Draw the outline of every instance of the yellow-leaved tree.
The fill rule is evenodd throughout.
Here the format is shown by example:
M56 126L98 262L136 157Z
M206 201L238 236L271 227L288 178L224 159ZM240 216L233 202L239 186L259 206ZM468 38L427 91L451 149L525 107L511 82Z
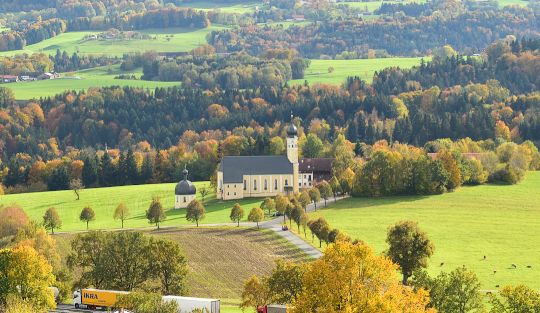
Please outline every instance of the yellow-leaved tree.
M5 302L9 296L14 296L28 301L40 309L51 309L55 308L55 304L53 292L49 288L55 281L51 266L43 256L30 246L23 245L12 249L0 250L0 275L3 279L2 283L3 287L0 293L0 302Z
M327 248L323 257L306 265L307 269L303 277L303 289L291 306L291 313L315 312L338 313L367 312L372 313L398 312L407 313L436 312L427 307L429 300L428 292L421 289L416 291L400 283L396 275L397 266L384 256L374 254L371 248L361 243L339 242Z

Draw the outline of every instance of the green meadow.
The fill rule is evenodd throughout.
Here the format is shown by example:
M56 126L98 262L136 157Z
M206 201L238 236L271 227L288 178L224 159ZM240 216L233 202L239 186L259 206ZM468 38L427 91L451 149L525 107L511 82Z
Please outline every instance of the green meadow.
M41 52L49 54L55 54L57 49L71 53L77 52L84 54L92 54L97 55L104 54L112 56L121 56L126 53L141 52L151 50L159 52L177 52L188 51L201 45L206 43L206 35L214 30L223 28L219 26L212 26L207 28L199 29L176 28L139 30L139 32L150 35L152 39L132 40L88 40L82 39L87 35L97 34L97 31L71 32L64 33L57 36L32 45L27 46L24 50L19 50L4 52L0 53L0 55L12 55L24 53L28 54Z
M184 6L207 11L214 10L218 10L225 13L237 13L241 14L248 13L254 13L257 6L262 6L262 1L244 1L240 0L234 1L229 1L225 3L217 1L209 1L203 0L201 1L195 1L181 4Z
M320 60L312 59L309 67L305 72L305 78L291 81L292 83L301 84L306 80L310 83L341 84L350 76L357 76L371 84L374 72L389 67L394 67L409 68L420 64L422 58L378 58L376 59L333 60ZM329 70L330 66L334 69L330 74ZM431 58L423 58L427 61Z
M42 216L49 207L56 207L63 224L61 231L77 231L86 229L86 224L79 220L80 211L86 206L90 206L95 212L96 216L95 221L90 222L90 229L109 229L120 228L121 223L113 219L114 210L120 202L124 202L129 209L131 214L123 227L130 228L152 227L146 218L145 213L151 202L152 197L159 196L168 218L160 225L167 226L190 225L194 224L185 220L185 209L174 210L174 183L168 184L156 184L87 189L82 190L80 200L76 200L74 192L69 190L7 195L1 197L0 202L3 205L17 204L23 208L30 218L36 221L42 221ZM214 193L205 197L206 217L201 223L207 224L218 223L230 223L229 214L232 207L237 201L222 201L215 199ZM239 201L245 212L245 219L252 208L260 205L262 199L247 199ZM208 186L208 183L195 183L198 188L204 185Z
M427 1L425 0L410 0L406 1L380 1L358 2L351 2L347 1L343 2L339 2L338 4L342 4L350 6L350 7L362 9L367 9L367 11L372 12L379 8L383 3L393 4L402 3L406 4L407 3L417 2L418 3L423 3Z
M384 251L387 247L385 240L388 227L401 220L417 221L421 229L425 230L436 248L428 269L433 274L443 270L448 271L464 265L476 272L482 283L482 289L493 290L508 284L525 284L536 289L540 288L540 194L540 172L530 172L524 181L517 185L487 185L472 187L463 187L454 192L432 196L414 196L371 198L353 198L341 201L311 215L314 217L322 215L328 220L331 226L344 231L352 237L363 240L378 252ZM517 268L513 269L511 264L516 264Z
M51 96L70 90L78 91L85 90L92 87L121 86L139 87L153 89L157 87L168 87L180 84L177 82L164 82L122 79L115 79L114 77L121 74L130 75L134 75L139 78L142 74L142 69L126 72L120 70L119 65L109 66L93 68L70 73L63 73L60 79L35 81L31 82L22 82L7 84L2 86L10 88L14 93L16 99L23 100Z

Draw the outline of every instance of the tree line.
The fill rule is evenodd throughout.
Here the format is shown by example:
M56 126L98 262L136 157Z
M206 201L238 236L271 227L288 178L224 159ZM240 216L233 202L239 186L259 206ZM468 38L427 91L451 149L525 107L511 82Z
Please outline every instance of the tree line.
M279 87L285 85L290 79L304 79L304 72L309 64L309 60L299 59L257 58L241 54L236 55L218 56L209 49L208 55L198 55L182 57L177 57L173 59L153 59L143 58L142 62L127 60L122 64L124 68L130 67L125 63L141 64L143 68L143 74L142 79L148 80L171 81L181 81L184 87L199 87L205 89L213 89L217 87L223 89L253 89L260 86Z
M270 26L250 26L214 31L208 37L209 43L215 47L217 52L236 52L243 51L253 55L260 55L266 50L277 46L298 51L300 56L308 58L333 58L345 52L367 55L370 50L382 50L391 55L408 56L423 56L435 49L446 44L450 44L461 52L469 54L477 53L489 45L495 40L502 39L509 35L518 35L536 37L540 34L535 31L538 20L537 12L524 8L512 8L512 10L483 10L469 11L462 8L448 8L442 12L448 12L444 18L437 14L399 19L367 21L356 19L329 19L307 25L286 27Z
M9 57L0 57L0 74L5 75L14 75L18 76L23 75L38 76L46 72L67 72L115 64L122 60L116 57L85 55L80 55L75 52L70 55L65 51L60 51L58 48L55 55L49 55L42 53L35 53L30 55L22 54Z

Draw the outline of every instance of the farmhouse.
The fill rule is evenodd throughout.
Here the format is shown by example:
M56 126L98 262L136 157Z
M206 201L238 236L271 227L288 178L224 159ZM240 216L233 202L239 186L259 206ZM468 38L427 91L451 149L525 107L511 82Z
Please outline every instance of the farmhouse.
M310 188L317 185L323 181L329 181L332 177L332 166L335 159L331 158L302 158L299 163L299 184L300 188Z
M217 175L217 187L216 194L219 199L227 200L232 199L240 199L250 197L261 197L274 196L277 194L286 194L298 192L299 186L298 137L297 128L291 123L287 130L287 156L224 156L219 165Z
M189 173L186 167L183 171L184 178L176 185L175 190L175 209L186 208L191 201L195 199L196 195L196 188L192 182L188 180L188 175Z
M3 83L10 83L17 82L19 80L18 77L19 76L9 75L0 75L0 82Z

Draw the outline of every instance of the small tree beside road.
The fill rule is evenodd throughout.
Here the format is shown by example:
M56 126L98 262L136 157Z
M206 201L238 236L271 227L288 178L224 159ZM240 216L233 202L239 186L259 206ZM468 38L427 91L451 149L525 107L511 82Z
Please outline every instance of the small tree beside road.
M123 202L119 204L115 210L113 217L116 220L121 220L121 228L124 228L124 222L130 214L129 211L128 207Z
M81 221L86 222L86 227L88 231L89 228L89 222L95 220L95 213L93 209L91 207L87 206L88 207L84 207L82 211L81 210L80 219Z
M160 223L166 219L166 215L162 205L159 198L157 197L153 197L152 201L149 208L146 212L146 216L149 222L156 225L158 230L160 229Z
M199 221L205 218L205 209L202 203L195 199L188 204L186 211L186 219L191 222L195 222L197 227L199 226Z
M43 217L43 225L47 230L51 230L51 233L54 234L54 230L56 229L60 229L62 224L61 220L57 211L54 207L50 207L45 213Z
M244 211L241 207L239 203L236 203L231 210L230 217L231 221L236 222L238 228L240 222L244 216Z
M257 225L258 230L259 228L259 222L262 222L264 219L264 212L261 208L255 207L250 212L248 216L248 221L253 222L255 222Z

